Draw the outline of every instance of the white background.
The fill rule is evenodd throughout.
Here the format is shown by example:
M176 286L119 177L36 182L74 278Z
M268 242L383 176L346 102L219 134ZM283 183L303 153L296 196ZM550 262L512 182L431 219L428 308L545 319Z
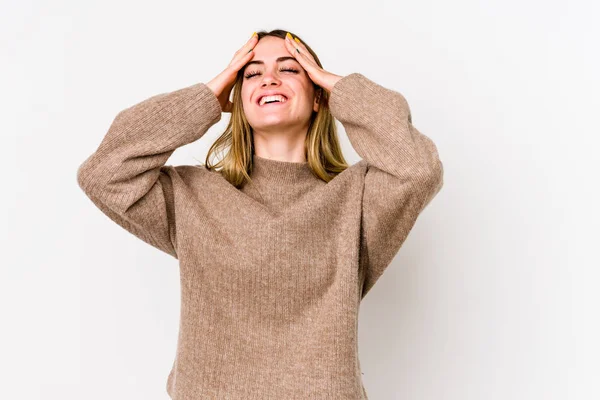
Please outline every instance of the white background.
M370 1L366 4L316 1L282 2L118 1L55 1L3 1L0 16L0 112L3 148L0 302L0 399L21 399L167 399L166 379L174 358L179 317L179 274L176 260L132 236L98 211L76 184L76 169L97 147L117 112L150 96L213 79L254 31L280 28L295 32L316 51L327 70L342 76L356 71L384 86L403 93L411 106L414 126L435 141L445 168L444 187L421 216L397 257L360 306L359 351L365 386L371 400L410 399L422 400L600 399L600 371L598 163L600 91L597 1ZM225 127L226 115L203 139L177 150L167 164L197 163ZM341 138L349 163L359 160L342 129Z

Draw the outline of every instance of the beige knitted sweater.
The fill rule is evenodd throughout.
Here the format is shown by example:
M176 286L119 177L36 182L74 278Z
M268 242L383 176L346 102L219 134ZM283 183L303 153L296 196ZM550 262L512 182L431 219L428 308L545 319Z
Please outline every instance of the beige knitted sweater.
M254 156L253 182L238 190L215 171L192 165L164 165L175 149L200 139L223 115L216 95L203 83L153 96L118 113L97 150L80 165L77 174L78 185L104 214L137 237L179 260L181 287L181 309L178 341L173 366L166 380L166 390L172 399L288 400L293 399L368 399L362 382L357 343L359 304L398 252L420 213L443 186L443 168L433 141L413 127L409 107L402 94L379 85L357 72L340 78L330 93L330 112L342 124L355 150L363 158L326 183L313 175L307 163L283 162Z

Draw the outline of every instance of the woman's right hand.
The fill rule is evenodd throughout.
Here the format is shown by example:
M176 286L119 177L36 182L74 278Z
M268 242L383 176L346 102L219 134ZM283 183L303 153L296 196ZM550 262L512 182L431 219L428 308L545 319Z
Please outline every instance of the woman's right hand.
M252 37L235 53L233 58L228 67L209 82L206 85L214 92L218 99L221 106L222 112L232 112L233 103L229 99L231 91L235 83L238 71L250 61L254 55L253 49L258 41L258 36L255 32Z

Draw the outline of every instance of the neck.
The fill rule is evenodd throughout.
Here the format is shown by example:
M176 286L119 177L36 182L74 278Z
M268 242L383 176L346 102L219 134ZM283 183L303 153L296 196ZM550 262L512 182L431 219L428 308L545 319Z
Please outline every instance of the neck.
M308 130L308 126L304 126L300 128L294 126L286 127L276 126L270 127L273 131L252 130L252 137L255 154L262 158L287 162L302 162L306 161L305 154L305 143Z

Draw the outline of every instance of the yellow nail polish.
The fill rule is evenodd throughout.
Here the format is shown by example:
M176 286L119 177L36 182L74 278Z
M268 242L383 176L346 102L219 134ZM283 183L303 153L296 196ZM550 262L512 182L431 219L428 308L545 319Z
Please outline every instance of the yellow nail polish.
M288 32L287 31L286 37L290 39L291 41L292 39L292 35Z
M299 39L298 38L294 38L294 39L297 43L301 43Z
M253 38L257 33L258 32L253 32L253 35L252 33L251 38Z

